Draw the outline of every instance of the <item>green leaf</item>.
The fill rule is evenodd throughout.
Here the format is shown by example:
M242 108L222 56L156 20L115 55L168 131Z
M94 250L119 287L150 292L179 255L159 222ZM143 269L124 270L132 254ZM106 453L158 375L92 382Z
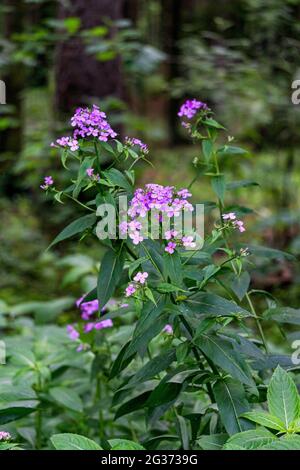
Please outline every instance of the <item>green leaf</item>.
M251 316L249 312L241 307L235 303L217 295L204 292L198 292L197 294L193 295L188 299L187 304L190 309L195 313L199 314L203 314L213 316L232 316L236 315L244 317Z
M222 175L215 175L217 176L213 176L211 180L212 187L215 193L222 203L224 203L224 198L226 187L225 177Z
M237 434L231 437L226 443L223 450L231 449L230 450L237 446L241 451L241 448L245 450L256 450L260 449L264 446L269 444L277 440L276 436L275 436L269 431L263 428L256 428L258 429L245 431Z
M96 222L97 218L96 219L96 214L89 214L75 220L62 230L58 236L54 239L48 248L49 249L58 243L80 233L81 233L87 229L93 227Z
M300 436L296 435L286 435L281 438L274 441L261 448L260 450L300 450Z
M147 391L141 394L142 395L137 396L123 404L119 407L115 415L115 420L121 417L136 411L144 407L151 393L151 391Z
M106 171L105 170L104 174L108 181L114 185L126 190L127 193L132 193L132 187L131 185L125 176L118 170L114 168L111 169Z
M146 405L147 407L154 408L166 404L168 404L176 400L181 391L183 387L183 383L165 382L164 378L152 392L147 400Z
M222 422L228 434L230 435L252 428L243 418L239 418L241 414L250 409L249 403L246 398L244 387L237 381L230 378L226 378L217 382L213 387L214 395L219 409Z
M216 434L206 435L201 436L197 441L202 450L222 450L223 446L227 440L228 436L225 432L220 434Z
M242 245L241 243L240 247L249 249L250 254L271 259L285 259L293 261L296 259L292 254L275 249L267 247L256 245L246 244L248 245Z
M73 197L76 198L79 196L81 189L85 184L85 179L86 181L87 175L86 171L88 168L92 168L95 160L95 157L86 157L82 162L81 164L78 172L78 176L73 190Z
M164 270L166 277L169 277L171 283L177 285L181 286L182 284L182 266L181 259L179 253L176 252L171 255L165 254L164 259L163 257L164 266Z
M267 398L268 396L268 404L270 412L284 422L285 428L289 429L289 424L299 417L299 398L297 388L295 384L287 372L283 370L279 365L275 371L271 379L268 389Z
M278 418L270 413L257 411L249 411L251 412L247 412L242 415L243 417L263 426L280 431L285 431L285 426L283 422Z
M127 367L134 358L136 353L135 351L132 355L129 354L126 358L126 354L130 346L131 342L132 341L128 341L122 348L119 353L117 357L113 362L111 371L109 375L110 379L111 379L118 375L121 371Z
M216 335L211 335L203 334L194 340L195 344L203 351L205 355L217 365L230 374L234 378L250 386L256 386L251 375L251 371L241 355L236 352L233 348L231 342L225 340Z
M166 370L170 365L176 358L176 354L174 349L170 349L160 354L149 361L131 378L129 382L125 388L129 386L132 387L139 383L144 382L154 377L161 372Z
M242 148L234 146L230 146L226 145L224 146L217 151L218 155L223 156L240 156L248 154L248 153L249 152Z
M190 433L189 430L187 422L183 416L179 415L177 415L178 426L179 430L179 434L181 439L182 447L185 450L189 450Z
M52 443L56 450L103 450L97 443L92 440L80 435L69 433L63 433L59 434L53 435L50 439Z
M157 299L155 306L152 302L148 302L144 304L141 314L133 334L133 340L139 337L142 337L148 328L152 326L156 323L163 312L164 308L165 308L166 302L165 296L161 296L161 298Z
M215 120L211 118L206 118L208 119L203 120L203 124L210 127L218 129L225 129L224 127Z
M0 425L3 425L10 422L15 421L24 417L30 414L35 411L36 411L36 408L24 407L19 407L15 406L17 407L11 407L3 409L0 410Z
M145 287L144 290L145 295L154 305L158 305L156 303L156 301L152 292L150 288L149 287Z
M74 411L81 413L83 412L83 404L81 399L79 395L73 390L69 388L61 387L54 387L49 390L49 393L52 398L60 405Z
M98 277L97 288L97 293L99 304L99 311L103 308L110 299L114 293L122 274L123 267L124 263L124 256L122 252L117 253L112 250L106 251L106 253L102 261Z
M166 283L161 283L156 286L157 290L162 293L168 293L177 292L179 291L186 292L185 290L175 285L168 283L164 282Z
M228 190L232 190L249 187L254 186L258 186L260 185L256 182L251 180L242 180L238 181L234 181L226 184L226 189Z
M64 25L68 32L68 33L73 35L74 34L80 29L81 23L81 19L78 17L70 17L72 16L65 18L63 21Z
M130 278L132 277L132 275L141 264L148 260L148 258L147 257L143 257L134 261L129 265L128 269L128 273Z
M296 309L288 307L276 307L278 308L274 308L266 310L263 314L265 320L269 320L278 322L279 323L287 324L300 325L300 309Z
M126 359L137 352L144 354L150 341L161 332L167 322L167 316L165 315L155 319L157 320L153 319L153 321L149 326L142 329L139 333L134 336L125 354L125 359ZM159 310L158 307L154 306L155 309Z
M213 149L213 144L211 140L205 139L202 142L202 149L205 159L207 163L210 161L212 155Z
M233 274L232 279L230 283L230 286L232 290L236 295L240 301L243 299L248 290L251 281L249 273L245 271L240 275Z
M128 440L124 439L111 439L113 440L109 440L109 443L112 451L117 450L146 450L141 445L133 441Z

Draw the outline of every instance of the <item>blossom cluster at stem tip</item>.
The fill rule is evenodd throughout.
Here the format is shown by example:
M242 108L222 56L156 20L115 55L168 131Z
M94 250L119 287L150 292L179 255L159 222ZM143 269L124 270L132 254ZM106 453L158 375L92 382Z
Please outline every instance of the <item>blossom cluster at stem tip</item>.
M7 441L11 439L11 434L9 432L5 431L0 431L0 441Z
M99 319L94 318L94 314L98 314L99 310L99 302L97 299L89 301L84 301L86 294L77 300L76 303L77 308L79 308L81 312L81 317L84 322L82 330L85 334L89 333L94 330L100 330L113 327L113 322L110 318L101 320L101 316ZM101 310L101 314L105 314L112 309L113 310L117 308L127 308L128 304L119 302L112 298ZM81 340L81 336L80 331L78 325L70 324L67 327L67 332L70 339L74 341ZM76 351L82 351L85 347L84 343L80 343Z
M189 120L193 118L200 110L208 111L209 109L206 103L194 99L190 100L187 100L182 104L178 113L178 116L187 118Z
M120 232L128 235L134 245L138 245L145 239L142 230L142 224L140 219L146 218L149 212L153 210L158 212L156 215L160 223L165 216L168 219L179 216L184 211L192 212L194 209L192 205L188 200L192 195L186 188L177 191L175 187L171 186L164 186L157 184L148 184L143 188L138 188L135 192L126 215L131 220L121 222L119 226ZM171 252L177 246L171 245L174 240L170 240L167 251ZM189 239L184 242L188 243Z
M148 154L149 152L148 146L139 139L135 138L131 138L127 136L125 138L125 143L128 147L132 147L136 146L140 148L141 152L144 154Z
M223 220L231 226L238 229L241 233L245 232L246 230L244 226L244 222L240 220L238 220L236 214L233 212L229 212L231 213L226 213L222 215Z
M127 287L125 290L125 296L128 297L132 296L140 287L144 286L149 275L147 272L139 272L134 276L133 281L135 282L131 282Z
M96 105L93 105L91 109L87 107L85 108L79 107L71 119L71 124L74 129L72 136L62 137L56 140L56 143L51 144L52 147L58 147L68 148L73 151L79 150L79 140L91 137L105 142L116 137L117 133L113 130L107 120L106 114Z
M54 184L54 180L53 180L52 176L47 176L45 177L44 178L44 183L41 185L40 186L41 189L45 190L45 191L49 189L49 187L53 185Z

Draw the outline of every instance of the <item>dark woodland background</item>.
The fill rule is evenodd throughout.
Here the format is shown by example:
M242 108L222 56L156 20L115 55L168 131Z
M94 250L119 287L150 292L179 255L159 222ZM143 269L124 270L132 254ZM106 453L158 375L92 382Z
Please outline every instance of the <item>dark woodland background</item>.
M59 206L48 199L39 187L45 174L52 174L58 186L63 185L66 177L61 167L57 152L48 146L56 137L68 131L67 122L77 105L98 103L107 113L120 134L140 137L150 145L153 168L145 165L139 171L139 182L158 182L183 185L190 181L193 172L192 159L199 154L199 149L189 144L177 118L178 107L185 98L194 97L207 102L232 135L250 151L250 156L237 165L234 160L225 163L233 179L242 178L256 181L259 185L250 194L246 188L232 193L232 202L253 206L253 213L248 215L249 238L268 246L292 252L298 258L300 253L299 196L300 108L291 103L291 82L299 77L300 27L300 0L112 0L3 0L0 7L0 77L7 85L7 105L0 105L0 200L1 222L0 284L2 304L23 304L34 300L47 301L86 291L95 261L100 259L99 245L83 242L76 247L72 242L51 252L44 252L53 236L68 222L77 217L78 209L69 205ZM299 300L299 270L296 263L278 261L253 267L252 283L255 288L269 290L296 307ZM209 200L210 189L202 183L194 189L194 198L199 202Z

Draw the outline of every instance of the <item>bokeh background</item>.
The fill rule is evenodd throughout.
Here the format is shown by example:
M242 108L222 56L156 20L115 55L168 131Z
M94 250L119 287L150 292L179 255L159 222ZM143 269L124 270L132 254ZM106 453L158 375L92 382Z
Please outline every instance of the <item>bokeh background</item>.
M7 105L0 105L0 208L1 214L0 237L0 310L10 309L14 315L34 313L38 322L53 321L64 322L76 298L93 287L97 267L102 255L98 242L68 243L46 252L47 245L66 224L79 216L78 207L55 203L39 188L45 174L53 175L57 187L65 185L66 177L56 150L50 148L50 142L68 130L68 120L78 105L96 103L109 114L111 123L122 134L141 138L150 145L153 167L145 165L137 170L140 183L155 182L185 186L193 177L193 159L199 155L199 149L188 141L177 117L178 107L187 98L194 97L208 103L216 114L216 118L226 126L228 135L235 136L237 143L249 149L249 156L238 160L233 159L223 162L232 179L246 179L257 182L257 186L237 190L230 193L229 202L251 207L253 212L247 210L247 240L293 253L299 260L300 250L299 198L300 107L291 103L291 83L300 76L300 0L2 0L0 7L0 77L7 85ZM297 308L300 292L298 263L278 258L267 262L263 259L251 268L252 288L268 290L283 302ZM193 186L195 202L210 201L211 192L205 182Z

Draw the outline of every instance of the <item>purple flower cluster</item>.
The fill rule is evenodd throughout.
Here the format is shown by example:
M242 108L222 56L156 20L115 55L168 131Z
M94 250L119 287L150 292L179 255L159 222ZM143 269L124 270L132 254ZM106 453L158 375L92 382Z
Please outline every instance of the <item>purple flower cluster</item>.
M93 105L92 109L86 108L78 108L75 113L71 120L71 125L75 128L73 136L76 139L84 138L92 136L97 138L101 141L106 141L110 138L116 138L117 134L111 127L107 120L106 114L100 110L99 106Z
M125 137L125 144L130 147L137 146L138 146L143 154L148 154L149 152L148 146L139 139L135 138L133 138Z
M46 176L44 179L44 184L40 185L40 188L44 190L48 190L50 186L52 186L54 184L54 180L53 180L52 176Z
M9 432L4 431L0 431L0 441L7 441L11 439L11 436Z
M55 143L51 143L52 148L53 147L57 147L56 143L58 146L66 148L67 147L69 147L71 151L75 151L79 149L79 144L77 139L70 137L62 137L58 139L57 140L55 145Z
M238 229L241 233L246 231L245 227L244 226L244 222L240 220L238 220L235 213L234 212L230 212L222 215L223 220L229 224L231 226Z
M73 151L79 150L79 139L84 139L90 137L94 137L101 141L108 141L109 138L114 138L118 135L111 127L107 120L105 113L101 111L99 107L95 105L93 105L92 109L88 108L78 108L71 120L71 124L74 129L72 137L60 137L56 142L51 144L52 147L60 146L65 148L69 147Z
M186 248L195 248L196 244L193 236L184 236L181 238L178 237L179 233L175 230L165 231L165 239L168 240L167 246L165 247L165 251L170 254L173 254L177 246L182 246Z
M76 305L81 311L81 318L86 322L83 327L83 332L88 333L94 330L99 330L112 327L114 322L110 319L100 320L93 320L93 315L99 311L99 304L98 300L94 300L85 302L84 301L85 296L83 296L76 301ZM71 325L67 325L67 332L71 340L75 341L80 339L80 333L76 327L70 324ZM110 308L114 308L119 305L115 300L111 299L102 309L101 312L106 312ZM76 350L80 351L85 348L82 342ZM127 303L120 306L126 308L127 307Z
M128 297L132 296L136 291L146 283L146 279L148 278L149 274L146 272L138 272L134 277L133 279L134 283L130 283L127 287L125 291L125 296Z
M209 109L206 103L194 99L192 100L188 100L184 103L182 105L178 114L179 117L185 117L189 119L192 119L196 113L200 110L207 110Z
M145 218L150 210L156 210L161 213L161 217L166 216L169 218L180 216L181 211L193 211L193 207L191 203L186 200L192 195L187 189L182 189L178 191L172 186L164 186L157 184L148 184L143 188L139 188L135 191L133 199L131 201L127 214L131 220L128 222L124 221L120 223L119 228L122 234L128 234L134 244L137 245L144 240L142 233L142 225L138 218Z

